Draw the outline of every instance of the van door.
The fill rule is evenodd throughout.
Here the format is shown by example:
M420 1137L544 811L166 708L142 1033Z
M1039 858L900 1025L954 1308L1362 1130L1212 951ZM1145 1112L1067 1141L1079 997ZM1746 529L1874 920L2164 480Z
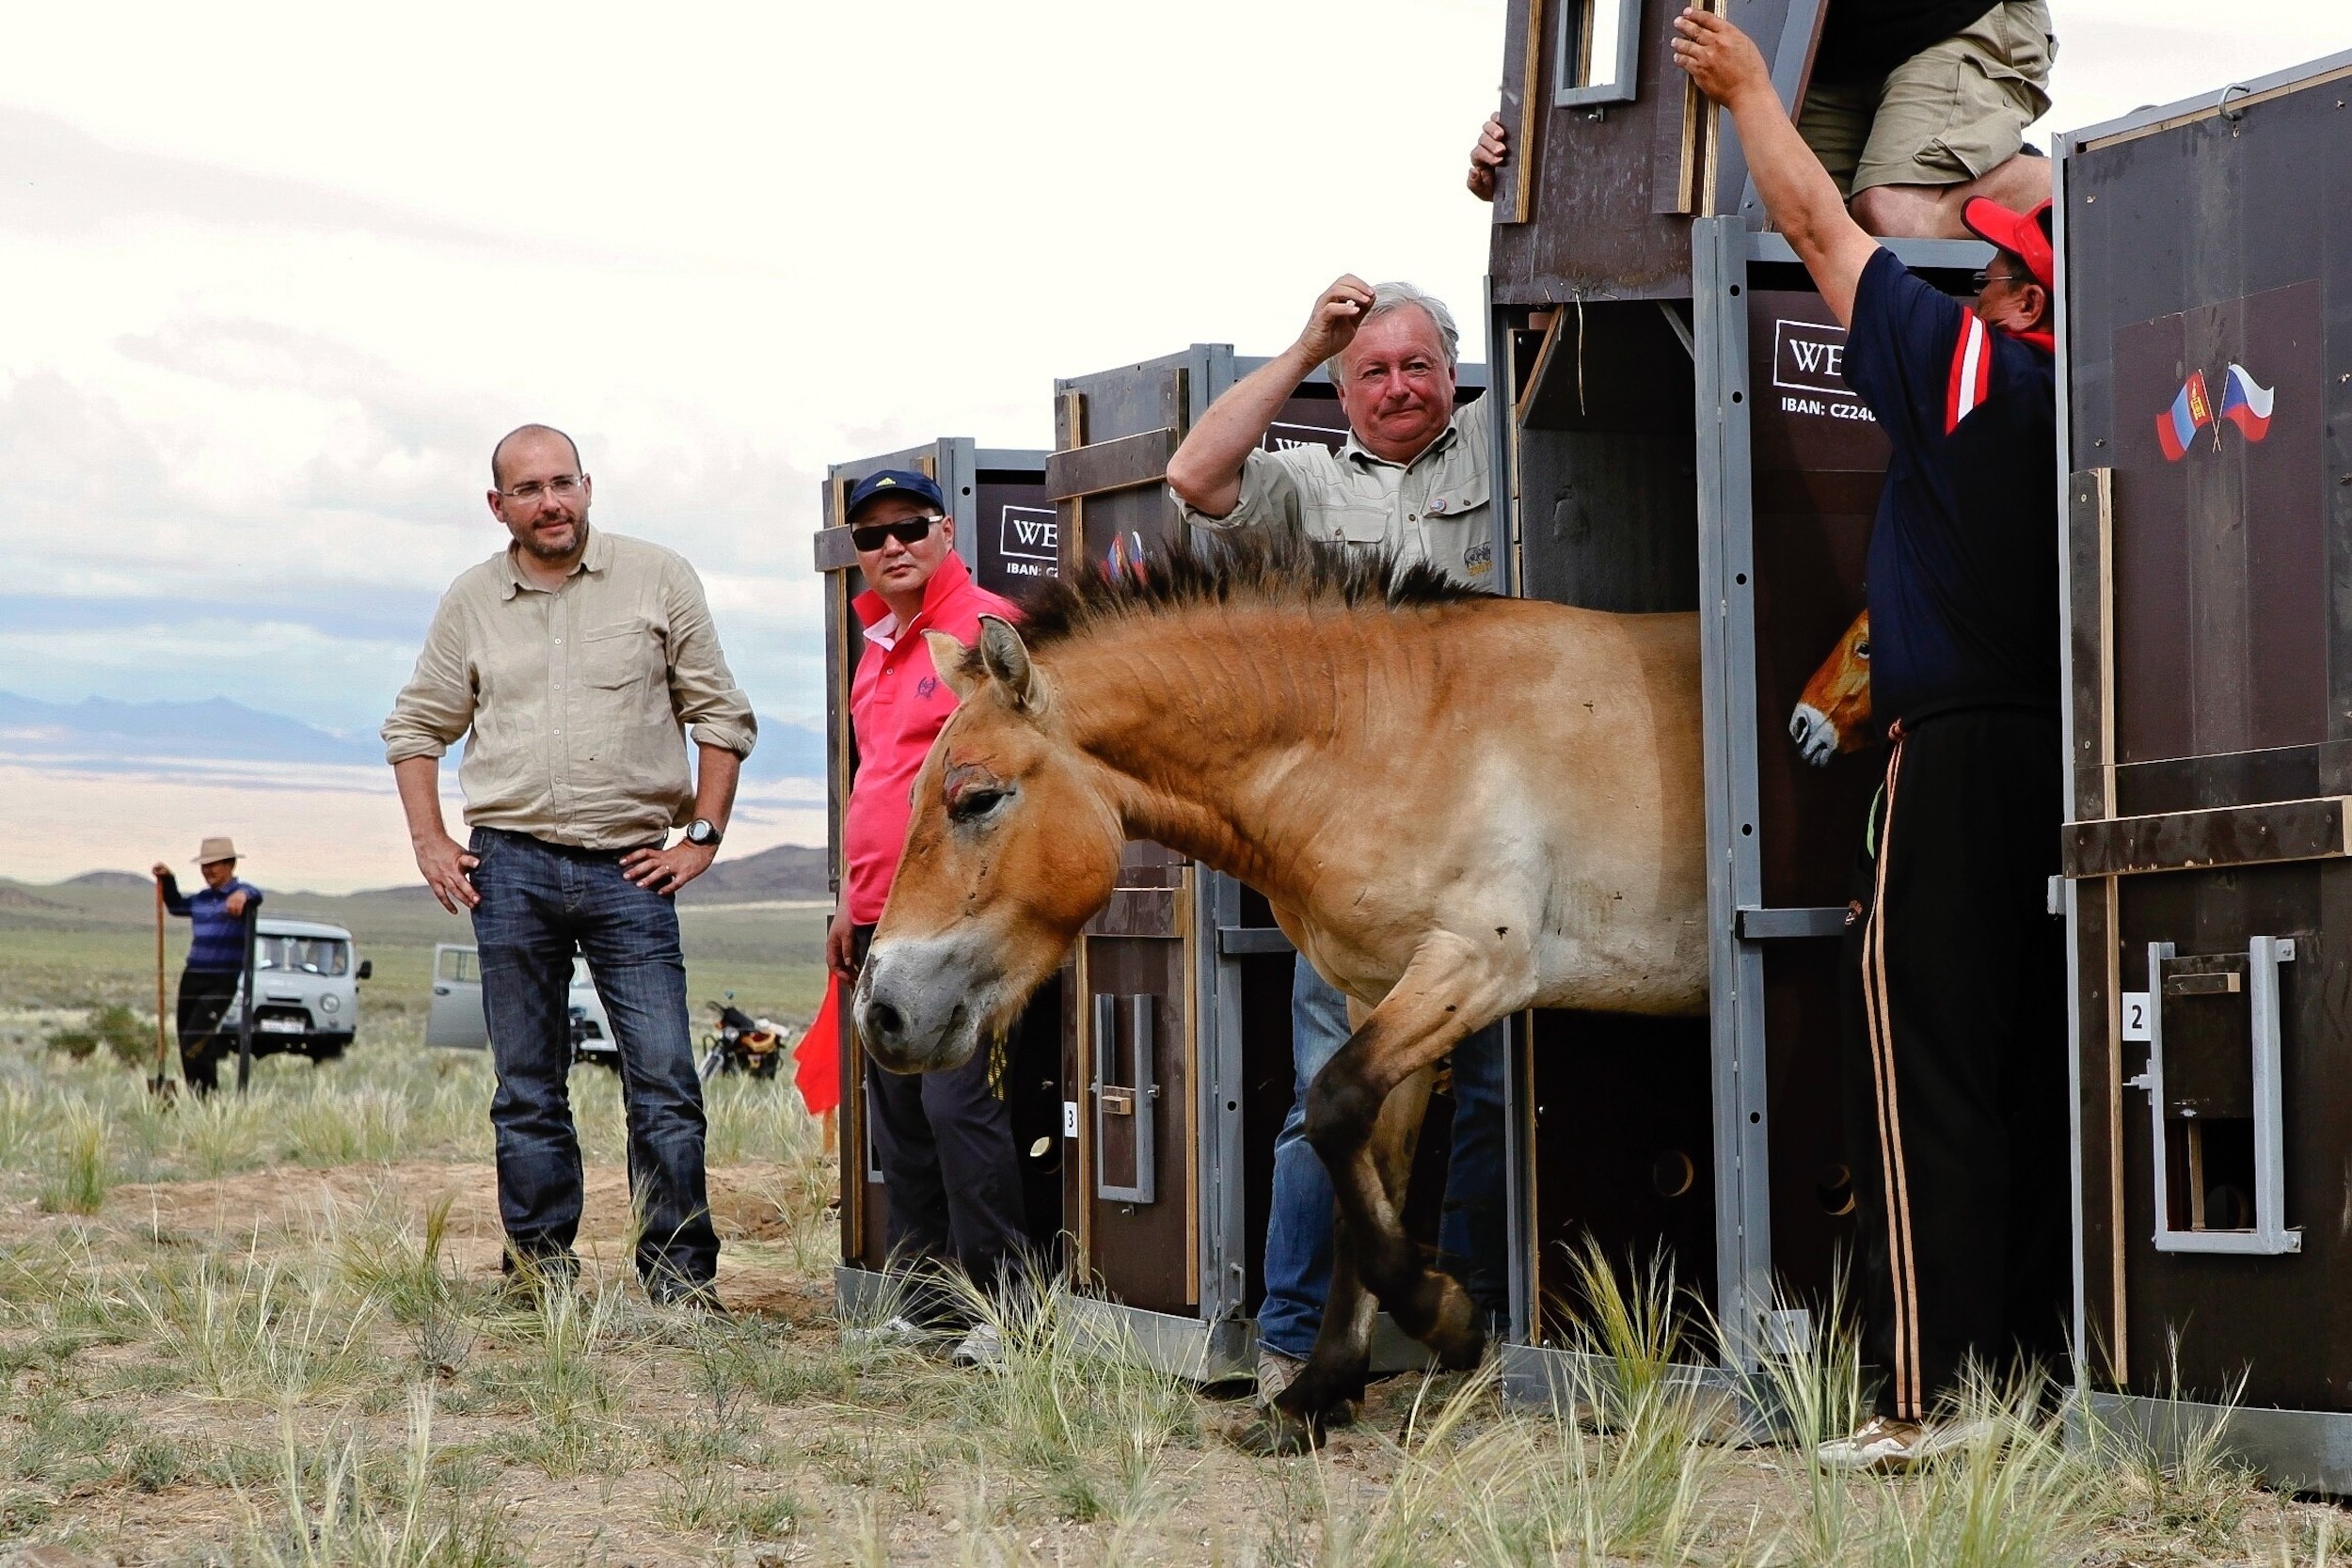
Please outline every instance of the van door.
M436 945L433 984L425 1040L426 1047L484 1050L490 1045L475 947L443 942Z

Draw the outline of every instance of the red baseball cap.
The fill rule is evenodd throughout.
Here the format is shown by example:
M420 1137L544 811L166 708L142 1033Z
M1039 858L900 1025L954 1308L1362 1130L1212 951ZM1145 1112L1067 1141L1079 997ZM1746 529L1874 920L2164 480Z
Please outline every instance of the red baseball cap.
M2045 199L2029 213L2021 214L1980 196L1963 203L1962 223L1976 235L2023 260L2032 277L2047 290L2055 286L2054 256L2050 228L2051 202Z

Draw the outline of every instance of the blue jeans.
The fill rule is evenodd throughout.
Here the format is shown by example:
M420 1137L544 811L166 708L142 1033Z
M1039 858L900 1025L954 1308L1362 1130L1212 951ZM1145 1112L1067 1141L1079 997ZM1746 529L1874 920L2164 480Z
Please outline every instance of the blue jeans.
M1301 1359L1311 1350L1321 1323L1332 1260L1334 1195L1326 1167L1303 1134L1306 1094L1314 1078L1350 1037L1345 998L1301 958L1296 961L1292 997L1295 1101L1275 1144L1272 1202L1264 1262L1265 1294L1257 1316L1263 1346ZM1504 1175L1504 1034L1499 1022L1467 1038L1453 1053L1454 1125L1440 1226L1440 1266L1456 1277L1482 1310L1499 1316L1508 1307Z
M630 1192L644 1226L635 1249L638 1271L657 1298L707 1283L715 1273L718 1246L706 1195L704 1107L691 1044L678 920L673 899L629 883L619 869L619 853L571 848L513 832L477 828L469 847L481 862L470 877L482 901L473 912L485 1006L498 1084L492 1105L501 1210L510 1257L569 1273L582 1203L582 1164L568 1099L571 1044L568 998L575 952L585 955L618 1046L628 1131Z

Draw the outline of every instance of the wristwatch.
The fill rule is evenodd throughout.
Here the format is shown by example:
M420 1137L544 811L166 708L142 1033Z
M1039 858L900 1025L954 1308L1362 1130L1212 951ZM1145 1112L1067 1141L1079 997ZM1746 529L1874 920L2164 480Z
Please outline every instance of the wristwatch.
M684 842L700 847L716 848L723 843L723 835L719 829L706 819L696 818L685 830Z

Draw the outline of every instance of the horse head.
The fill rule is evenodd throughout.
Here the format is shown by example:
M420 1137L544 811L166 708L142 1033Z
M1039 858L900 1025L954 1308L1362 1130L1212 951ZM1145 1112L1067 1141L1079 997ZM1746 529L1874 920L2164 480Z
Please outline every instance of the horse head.
M1098 774L1057 721L1052 684L1009 622L984 615L977 651L940 632L926 633L934 665L960 700L913 785L912 816L898 868L852 997L853 1019L864 1045L881 1065L899 1073L954 1069L1010 1025L1031 992L1055 971L1087 922L1112 896L1124 836L1119 813L1101 786Z
M1809 680L1791 717L1788 730L1806 761L1816 767L1826 767L1835 755L1862 749L1872 741L1871 715L1869 621L1867 610L1857 617Z

